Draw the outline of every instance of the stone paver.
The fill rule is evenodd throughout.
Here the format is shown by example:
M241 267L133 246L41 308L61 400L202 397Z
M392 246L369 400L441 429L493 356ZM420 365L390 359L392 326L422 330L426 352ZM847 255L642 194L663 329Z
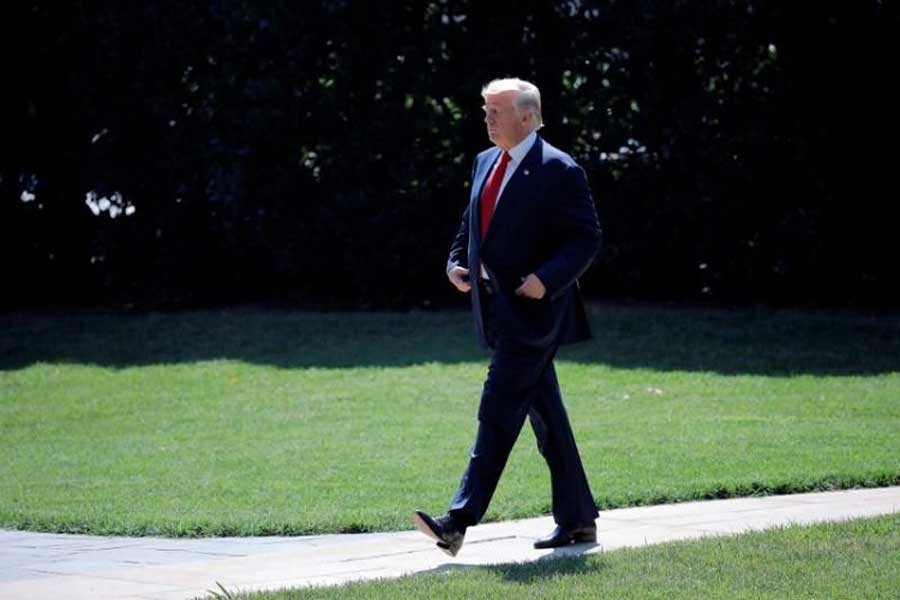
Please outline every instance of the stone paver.
M439 572L468 566L532 560L757 530L794 523L803 524L900 512L900 487L698 502L603 511L597 521L599 544L540 551L532 549L532 540L552 530L552 519L547 517L481 525L470 529L460 555L451 559L438 550L429 539L415 531L349 535L197 539L192 540L64 535L0 530L0 600L55 598L177 600L193 598L218 590L217 582L230 591L258 590L307 585L333 585L355 580L389 577L422 572Z

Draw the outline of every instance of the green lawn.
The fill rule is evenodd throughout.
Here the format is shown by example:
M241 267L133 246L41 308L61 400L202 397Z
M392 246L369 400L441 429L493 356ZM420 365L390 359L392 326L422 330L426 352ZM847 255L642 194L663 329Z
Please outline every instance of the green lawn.
M0 526L50 531L160 535L287 534L406 529L411 509L444 510L465 466L476 427L475 416L487 358L476 350L470 317L465 312L369 313L295 313L251 308L168 314L0 314ZM596 340L562 351L558 371L588 475L599 504L606 507L710 497L900 483L900 315L754 310L731 311L658 307L595 306L590 309ZM526 425L498 489L487 519L533 516L549 511L549 476Z
M897 598L900 587L900 513L885 517L803 527L798 526L731 537L678 543L527 563L482 567L329 588L311 588L251 594L228 594L235 599L256 600L442 598L491 599L500 598L569 599L578 598L701 599L764 599L781 600L789 598L878 599Z

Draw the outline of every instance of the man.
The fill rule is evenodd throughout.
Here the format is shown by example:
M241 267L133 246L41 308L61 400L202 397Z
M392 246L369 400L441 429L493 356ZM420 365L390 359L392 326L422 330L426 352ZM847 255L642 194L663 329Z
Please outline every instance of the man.
M475 160L471 198L451 247L447 268L448 279L461 292L471 294L474 318L480 345L494 349L478 412L479 426L469 463L446 515L434 518L417 509L413 518L417 528L437 541L438 546L453 557L461 547L467 527L477 524L484 514L527 414L551 474L553 515L557 526L549 536L535 541L534 548L551 548L576 543L595 542L597 509L586 478L558 386L552 359L559 346L591 337L577 281L593 260L599 246L600 228L584 171L566 154L547 143L536 134L542 123L539 89L532 84L515 78L491 81L482 91L488 136L496 146L480 153Z

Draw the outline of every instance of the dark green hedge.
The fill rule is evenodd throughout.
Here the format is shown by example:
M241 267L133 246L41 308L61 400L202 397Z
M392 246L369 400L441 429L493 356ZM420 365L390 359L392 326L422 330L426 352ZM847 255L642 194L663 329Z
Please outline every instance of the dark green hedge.
M543 91L546 139L575 155L589 174L605 234L604 250L583 284L589 296L834 303L896 303L897 141L899 22L896 3L888 0L841 2L502 2L149 1L139 2L13 2L4 8L2 50L6 63L0 147L0 246L6 305L108 301L173 306L266 299L329 307L442 305L453 296L443 274L447 247L464 205L472 159L487 143L481 120L479 88L494 76L515 75L535 81ZM124 211L112 219L102 198ZM99 216L85 202L92 191Z

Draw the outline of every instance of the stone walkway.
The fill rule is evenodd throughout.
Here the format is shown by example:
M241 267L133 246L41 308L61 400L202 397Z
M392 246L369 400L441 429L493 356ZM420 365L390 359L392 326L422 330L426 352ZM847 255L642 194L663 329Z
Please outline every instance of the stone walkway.
M481 525L470 529L460 554L452 559L437 549L429 539L415 531L370 534L279 537L188 539L135 538L48 534L0 530L0 599L83 598L97 599L134 598L161 600L188 599L219 590L217 582L231 592L309 585L329 585L355 580L398 576L409 573L438 572L475 565L544 559L548 557L613 550L633 546L759 530L792 523L803 524L900 512L900 487L712 501L602 511L597 522L599 545L581 545L553 551L532 549L532 540L551 531L553 524L549 517Z

